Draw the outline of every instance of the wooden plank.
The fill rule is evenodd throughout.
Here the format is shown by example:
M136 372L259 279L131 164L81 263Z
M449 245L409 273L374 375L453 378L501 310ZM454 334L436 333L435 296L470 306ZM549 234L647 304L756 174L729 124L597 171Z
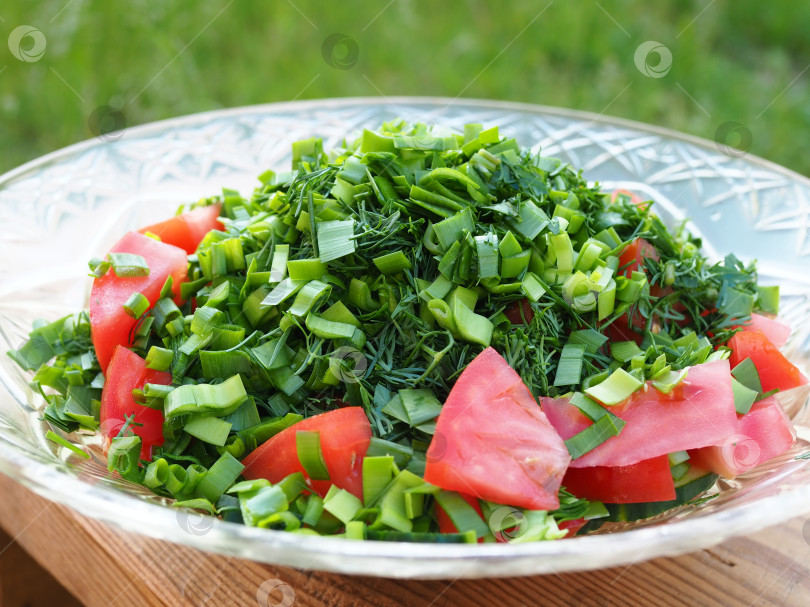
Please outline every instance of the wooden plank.
M80 603L44 569L30 557L26 551L10 537L0 529L0 606L5 607L50 607L55 604L64 607L80 607Z
M123 532L43 500L0 474L0 490L5 504L0 523L30 554L87 605L105 607L132 605L206 605L225 604L290 606L295 598L295 607L354 606L396 607L406 605L436 606L549 605L589 607L599 605L708 605L807 605L810 601L810 546L804 536L805 521L801 518L750 536L734 539L715 548L671 559L658 559L629 566L591 572L503 579L415 581L341 575L272 566L204 552Z

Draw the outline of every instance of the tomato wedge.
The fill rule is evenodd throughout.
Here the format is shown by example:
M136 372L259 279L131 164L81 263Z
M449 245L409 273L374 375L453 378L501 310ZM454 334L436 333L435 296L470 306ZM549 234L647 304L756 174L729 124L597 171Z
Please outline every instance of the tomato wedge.
M631 503L665 501L674 500L676 496L674 483L670 468L668 455L663 455L625 466L610 467L599 466L580 468L569 468L563 480L563 486L577 497L610 503Z
M491 346L477 356L464 370L453 387L438 418L435 433L428 450L424 479L445 489L458 491L497 503L533 509L555 509L559 507L558 490L570 457L564 444L519 376Z
M194 253L200 242L208 232L214 229L225 229L219 219L221 204L217 204L191 210L164 221L147 226L138 231L143 234L149 232L160 237L161 241L183 249L189 254Z
M558 529L567 531L567 535L562 538L563 539L574 537L587 523L586 519L582 518L578 519L570 520L563 521L558 523Z
M132 432L142 438L141 459L151 459L152 447L162 445L164 441L163 430L164 415L162 411L144 406L135 402L132 395L132 390L141 388L147 383L170 385L172 381L171 373L152 370L147 368L144 359L125 347L119 345L115 349L106 376L101 398L100 419L100 429L104 438L104 451L108 449L111 441L119 432L128 416L134 415Z
M534 313L529 300L524 298L524 299L510 303L505 309L504 314L513 325L522 325L531 323L534 317Z
M781 353L761 330L743 331L734 334L727 344L732 351L729 359L733 368L746 358L751 358L759 374L763 392L777 389L783 391L809 383L807 377Z
M362 407L345 407L320 414L303 420L287 428L264 443L243 460L244 467L243 476L248 480L263 478L275 483L295 472L303 472L309 485L315 493L324 496L332 484L353 494L362 500L363 496L362 469L363 460L368 449L372 433L369 421ZM296 444L297 431L320 431L321 451L331 480L313 480L308 478L299 460Z
M187 265L187 255L183 250L134 232L128 232L111 248L110 252L124 252L140 255L145 259L150 270L149 275L133 277L118 277L111 268L104 276L94 279L89 304L92 340L102 371L106 371L117 345L129 346L132 342L132 331L137 321L126 313L122 306L133 293L140 292L149 300L150 306L155 303L168 276L173 276L173 293L179 294L179 284L186 279Z
M634 192L626 189L615 189L611 194L611 202L615 202L620 195L624 194L630 198L630 202L638 206L645 205L643 208L646 208L646 204L650 201L646 201Z
M642 238L637 238L628 244L621 253L619 259L619 263L620 273L625 276L630 277L633 271L637 271L644 272L643 260L649 257L656 261L660 260L660 256L656 248L646 240Z
M750 323L739 327L744 331L762 331L776 348L782 348L786 343L791 331L790 326L778 319L765 316L760 314L752 313Z
M718 444L735 432L736 418L728 360L720 360L690 367L686 378L670 394L663 394L648 383L620 405L610 407L611 411L626 422L620 434L611 438L571 463L571 467L608 466L626 466L673 452ZM592 423L566 399L545 398L541 398L541 405L551 423L566 440Z
M716 446L702 448L690 451L690 463L725 477L730 478L752 469L786 451L793 445L796 439L796 431L792 423L775 397L770 397L754 404L748 413L739 417L735 433Z

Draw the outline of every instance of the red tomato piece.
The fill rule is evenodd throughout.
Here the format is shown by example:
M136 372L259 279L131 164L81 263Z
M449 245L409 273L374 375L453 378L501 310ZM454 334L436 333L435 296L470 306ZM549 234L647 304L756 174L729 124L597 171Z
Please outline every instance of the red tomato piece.
M610 467L606 466L597 466L581 468L569 468L563 480L563 486L575 496L586 499L611 503L630 503L668 501L676 498L674 483L667 454L625 466Z
M331 480L314 480L307 478L307 483L315 493L324 496L332 484L353 494L362 500L363 492L362 465L372 434L369 421L362 407L344 407L307 418L287 428L261 445L243 460L244 467L243 476L248 480L264 478L275 484L294 472L305 472L299 460L296 445L296 432L301 431L320 431L321 450Z
M659 456L678 451L718 444L734 433L736 426L736 412L734 404L728 360L720 360L690 367L686 377L670 394L663 394L648 383L620 405L610 407L611 411L626 422L620 434L611 438L571 463L571 467L608 466L626 466ZM542 408L562 438L567 439L590 425L591 421L566 399L545 398L541 399Z
M777 348L782 348L785 344L791 332L790 326L776 318L771 318L763 315L752 313L750 323L739 327L744 331L762 331L773 344Z
M150 271L147 276L127 277L118 277L111 268L104 276L94 279L89 305L92 339L102 371L105 373L117 345L129 346L132 339L131 333L137 321L125 313L122 306L133 293L140 292L149 300L150 306L156 302L167 277L171 275L173 279L173 291L178 298L180 283L186 279L187 267L187 255L183 250L134 232L128 232L111 248L110 252L123 252L141 255L146 261Z
M562 539L570 538L576 536L580 529L586 525L588 521L583 518L578 519L570 520L559 522L558 524L559 529L567 531L567 535Z
M628 244L620 254L619 261L620 274L629 277L633 271L644 271L643 264L643 260L649 257L656 261L660 260L660 256L655 247L646 240L642 238L637 238Z
M609 342L620 341L634 341L640 345L643 340L643 335L635 329L641 330L644 326L644 320L638 313L634 316L632 326L627 314L625 313L603 329L604 334L608 337Z
M513 325L530 324L534 317L534 313L529 300L524 298L525 299L510 303L504 311L504 315L508 318Z
M636 193L626 189L617 189L612 192L611 197L611 202L615 202L619 195L623 194L629 197L631 203L638 206L643 205L642 208L646 208L647 202L650 202L644 200Z
M766 392L774 389L787 390L809 383L807 377L781 353L762 331L758 330L737 332L729 341L728 345L732 351L729 358L732 368L749 356L758 371L763 391Z
M477 356L464 370L453 387L438 418L435 433L428 450L424 479L445 489L458 491L493 502L532 509L549 510L559 507L558 492L561 480L570 460L566 447L519 376L491 346Z
M164 416L162 411L141 405L133 401L132 390L141 388L147 383L170 385L172 381L171 373L152 370L147 368L144 359L125 347L117 345L108 368L101 399L100 416L100 429L104 438L104 452L108 449L112 438L116 437L124 424L126 417L134 414L134 423L131 427L133 433L141 437L142 441L141 459L150 460L152 447L162 445L164 441L163 430Z
M702 448L690 451L690 463L725 477L730 478L752 469L786 451L793 445L796 439L796 431L792 423L775 397L769 397L754 404L748 413L739 417L735 433L716 446Z
M183 249L189 254L194 253L200 242L208 232L214 229L223 230L223 226L219 219L221 205L217 204L191 210L161 222L147 226L138 231L143 234L150 232L160 237L161 241Z

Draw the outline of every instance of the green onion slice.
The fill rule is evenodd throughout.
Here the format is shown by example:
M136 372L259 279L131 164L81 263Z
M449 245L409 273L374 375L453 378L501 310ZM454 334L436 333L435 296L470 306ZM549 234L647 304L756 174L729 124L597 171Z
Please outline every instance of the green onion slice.
M298 457L301 464L309 477L313 480L329 480L330 476L321 450L320 431L302 431L296 432L296 445Z
M136 277L149 275L150 271L147 263L143 256L130 253L118 253L114 252L108 254L108 258L113 270L118 277Z

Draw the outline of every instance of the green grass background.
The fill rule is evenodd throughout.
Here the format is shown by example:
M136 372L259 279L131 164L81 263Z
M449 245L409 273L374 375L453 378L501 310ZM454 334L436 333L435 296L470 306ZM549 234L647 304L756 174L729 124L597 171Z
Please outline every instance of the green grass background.
M0 173L54 149L94 136L88 119L98 105L119 108L128 126L211 109L285 100L341 96L439 95L511 100L581 109L653 123L713 139L721 124L735 120L751 133L750 152L810 175L810 102L810 7L794 0L740 0L643 2L634 0L512 1L345 0L341 2L242 0L131 0L125 3L100 0L12 0L0 6ZM48 48L37 62L23 62L14 57L5 40L18 25L34 26L44 34ZM633 60L638 45L649 40L659 41L672 52L672 69L660 79L643 76ZM345 33L356 45L357 61L348 69L333 68L323 57L324 40L333 33ZM333 55L339 59L350 49L340 44Z

